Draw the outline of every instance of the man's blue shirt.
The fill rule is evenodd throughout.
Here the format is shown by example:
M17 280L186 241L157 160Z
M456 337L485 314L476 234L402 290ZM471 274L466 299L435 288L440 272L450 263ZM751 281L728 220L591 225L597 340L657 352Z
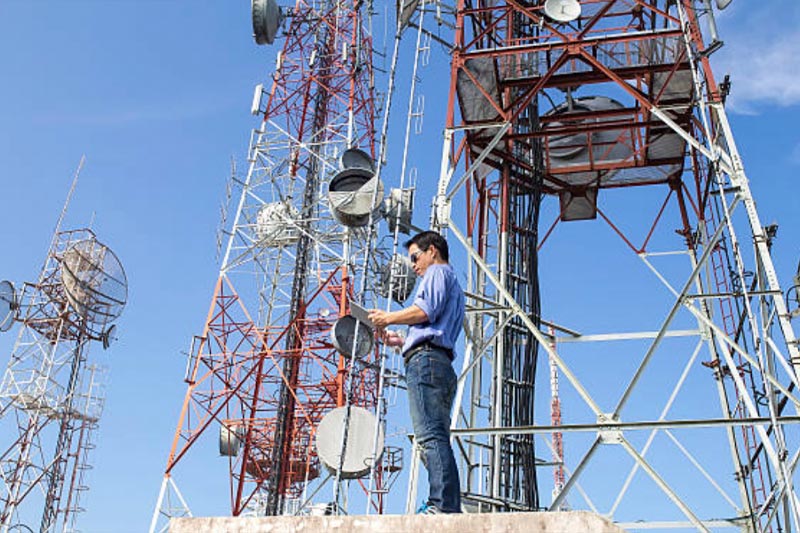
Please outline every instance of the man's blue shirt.
M413 304L420 308L428 317L427 321L410 326L403 348L404 353L416 346L427 341L447 349L454 350L456 341L461 331L465 310L465 299L454 270L449 264L431 264L427 269L417 290Z

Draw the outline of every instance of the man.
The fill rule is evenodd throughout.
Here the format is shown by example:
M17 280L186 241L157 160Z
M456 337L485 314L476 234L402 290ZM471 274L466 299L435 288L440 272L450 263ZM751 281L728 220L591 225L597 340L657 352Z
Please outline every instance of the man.
M410 410L416 443L420 446L423 463L428 471L430 491L428 501L421 511L427 514L460 512L460 485L457 467L450 441L450 413L455 393L457 379L452 366L455 344L461 330L464 317L464 295L453 269L449 263L449 252L446 240L436 232L426 231L416 235L405 244L414 270L422 279L411 306L401 310L390 312L371 310L369 317L378 329L380 335L388 345L398 346L402 343ZM410 325L405 341L396 332L385 332L384 328L390 325Z

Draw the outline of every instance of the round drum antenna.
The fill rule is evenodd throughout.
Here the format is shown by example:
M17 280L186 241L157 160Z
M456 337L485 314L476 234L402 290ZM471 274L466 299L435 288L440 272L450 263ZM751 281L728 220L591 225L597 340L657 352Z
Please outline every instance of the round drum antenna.
M383 204L383 184L374 174L372 170L354 166L345 169L336 174L329 183L328 197L334 218L340 223L349 227L363 227L369 223L371 214L376 213Z
M15 290L12 283L4 280L0 282L0 332L4 332L11 328L15 320L19 306L17 300Z
M578 0L546 0L544 7L544 11L545 15L556 22L565 23L576 20L581 14L581 6Z
M257 44L261 45L268 44L272 44L276 38L277 32L283 20L283 15L275 0L252 0L252 22L254 37Z

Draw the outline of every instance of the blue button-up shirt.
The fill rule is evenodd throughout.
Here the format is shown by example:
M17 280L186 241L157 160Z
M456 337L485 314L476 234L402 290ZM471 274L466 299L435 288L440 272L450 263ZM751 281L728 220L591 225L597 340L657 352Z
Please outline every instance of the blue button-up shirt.
M465 312L465 300L463 291L458 282L454 269L448 264L432 264L427 269L417 290L413 304L419 307L427 316L429 320L415 325L411 325L403 347L403 353L427 341L447 349L454 350L456 341L461 331Z

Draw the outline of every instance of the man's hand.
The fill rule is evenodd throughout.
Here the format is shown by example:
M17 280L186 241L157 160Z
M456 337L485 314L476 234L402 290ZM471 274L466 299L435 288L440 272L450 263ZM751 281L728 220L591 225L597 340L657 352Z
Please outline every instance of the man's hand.
M393 331L389 331L381 329L377 329L378 333L384 344L389 347L398 348L403 346L405 342L404 337L400 333Z
M369 311L369 318L377 328L384 328L388 325L414 325L429 321L427 315L421 308L416 305L411 305L410 307L400 310L392 312L388 312L375 309Z
M390 317L390 313L388 312L376 309L369 310L369 318L377 328L382 329L387 325L391 324Z

